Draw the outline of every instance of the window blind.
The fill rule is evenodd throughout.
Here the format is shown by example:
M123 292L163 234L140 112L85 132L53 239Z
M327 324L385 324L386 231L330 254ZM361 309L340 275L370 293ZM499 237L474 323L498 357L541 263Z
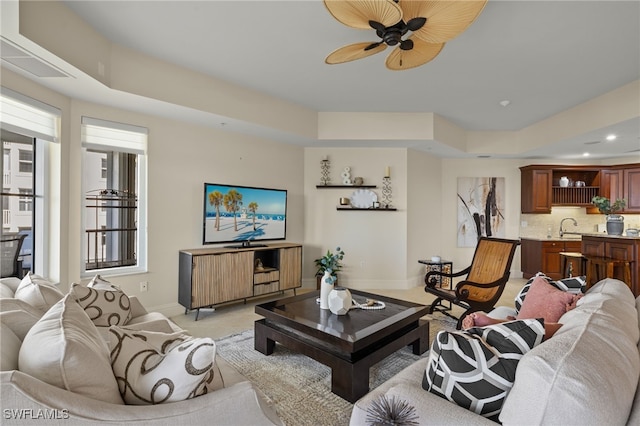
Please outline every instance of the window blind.
M106 148L113 150L135 154L145 154L147 149L147 138L148 130L143 127L97 119L88 117L82 117L82 144L85 148L98 150Z
M3 87L0 91L0 121L3 128L9 131L20 134L53 142L58 142L59 138L60 118L61 114L60 110L56 108Z

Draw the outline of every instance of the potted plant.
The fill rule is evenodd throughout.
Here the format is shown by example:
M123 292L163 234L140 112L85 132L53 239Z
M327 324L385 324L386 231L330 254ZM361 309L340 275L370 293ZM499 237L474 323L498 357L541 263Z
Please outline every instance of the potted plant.
M328 249L326 254L320 258L314 260L315 266L317 267L316 278L317 276L318 289L320 286L320 281L326 271L331 277L331 284L335 283L337 280L337 274L342 267L341 261L343 260L344 256L344 251L342 251L340 247L337 247L334 253L329 250Z
M626 205L626 199L617 199L613 204L607 197L599 196L594 196L592 199L592 204L597 207L600 212L606 215L607 225L607 233L611 235L622 235L624 227L624 217L616 212L623 210Z

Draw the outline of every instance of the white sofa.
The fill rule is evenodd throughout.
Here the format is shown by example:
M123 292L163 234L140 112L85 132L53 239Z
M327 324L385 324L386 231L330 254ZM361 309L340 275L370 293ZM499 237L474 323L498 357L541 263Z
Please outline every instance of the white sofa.
M593 286L578 303L576 308L565 313L560 320L563 325L555 335L525 354L517 365L515 382L504 403L499 419L503 425L640 425L640 394L639 388L640 368L640 296L637 300L624 282L612 279L605 279ZM414 407L420 425L475 425L495 423L423 389L422 382L427 363L426 357L419 360L356 402L353 408L350 425L367 425L367 409L383 395L401 400ZM513 311L500 307L490 313L491 316L504 318Z
M43 418L47 424L83 425L96 423L107 424L150 424L165 425L188 424L241 425L281 425L282 422L257 389L220 357L215 357L217 390L204 395L182 401L155 405L129 405L110 403L88 397L44 382L16 368L20 346L31 328L46 314L44 307L37 308L13 296L20 283L16 278L0 279L0 316L3 371L0 372L0 399L2 424L43 424ZM147 311L134 296L130 297L131 317L126 326L134 329L167 333L183 331L160 313ZM82 359L90 366L96 360ZM97 333L102 339L105 333Z

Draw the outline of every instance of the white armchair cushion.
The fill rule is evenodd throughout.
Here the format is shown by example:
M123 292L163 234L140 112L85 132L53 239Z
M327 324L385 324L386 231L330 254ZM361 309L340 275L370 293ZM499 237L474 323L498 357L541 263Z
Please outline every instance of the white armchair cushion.
M112 290L108 290L92 288L77 284L73 284L70 292L82 307L96 326L101 327L108 327L112 325L126 325L131 317L131 307L129 299L125 293L118 289Z
M123 404L111 367L107 346L100 337L96 328L83 309L75 300L72 295L68 294L51 308L31 329L25 337L19 353L19 369L25 373L35 377L42 381L66 390L95 399L116 404Z
M64 295L54 284L40 276L29 272L22 280L15 293L15 298L19 299L44 312L60 300Z
M110 330L110 342L112 367L123 399L127 404L138 405L156 404L180 401L205 394L212 390L217 369L214 362L216 349L215 342L209 338L194 338L182 332L168 334L128 329L112 326Z
M0 283L0 299L9 298L13 298L14 296L14 291L7 285L3 283Z

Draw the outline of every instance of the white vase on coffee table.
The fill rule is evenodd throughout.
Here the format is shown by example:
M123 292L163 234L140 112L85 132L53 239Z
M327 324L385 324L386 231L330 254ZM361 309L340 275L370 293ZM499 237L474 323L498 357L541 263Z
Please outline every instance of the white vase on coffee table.
M329 293L328 302L329 308L331 312L337 315L343 315L347 314L352 305L352 298L351 294L349 290L343 287L336 287Z

